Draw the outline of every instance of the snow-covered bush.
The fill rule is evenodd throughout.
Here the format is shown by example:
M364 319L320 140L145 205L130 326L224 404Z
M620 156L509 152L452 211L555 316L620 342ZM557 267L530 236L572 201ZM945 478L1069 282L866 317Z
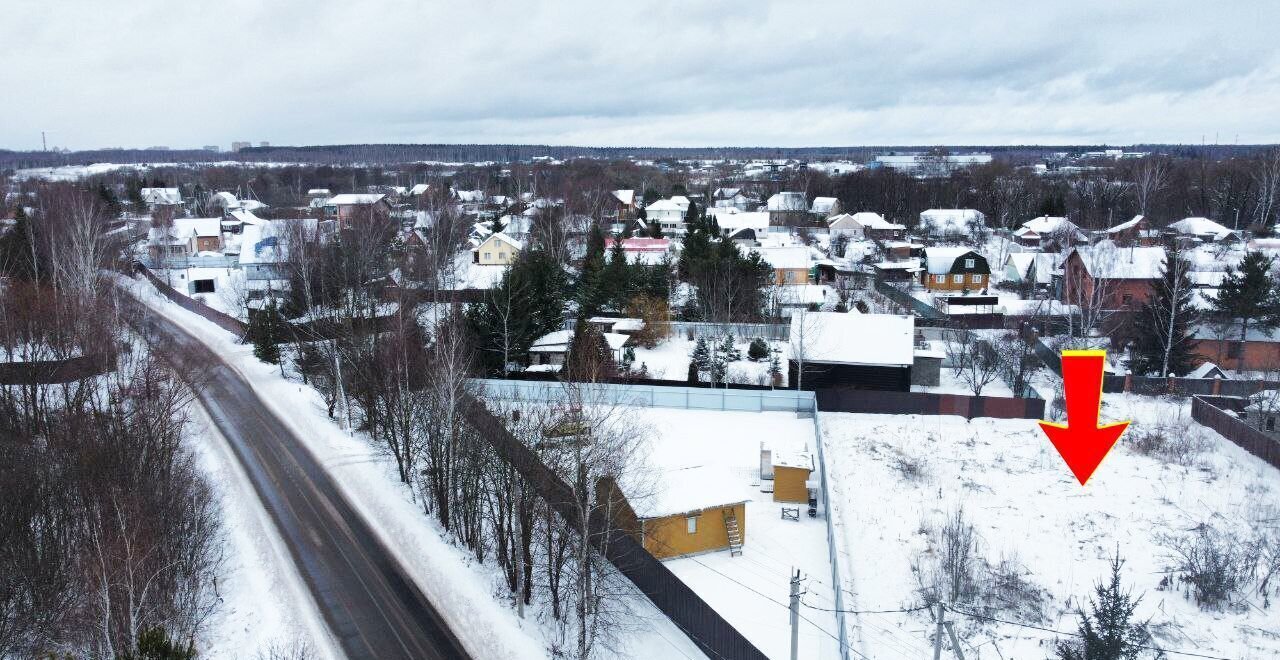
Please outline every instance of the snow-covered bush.
M1194 424L1190 419L1180 418L1169 422L1146 426L1135 426L1124 436L1128 445L1137 453L1182 466L1190 466L1200 454L1208 448L1208 441L1198 425Z
M1233 534L1225 533L1206 523L1201 523L1189 533L1161 535L1159 541L1171 554L1167 569L1177 576L1186 586L1197 605L1206 610L1220 610L1240 602L1242 596L1254 579L1258 556L1256 544Z

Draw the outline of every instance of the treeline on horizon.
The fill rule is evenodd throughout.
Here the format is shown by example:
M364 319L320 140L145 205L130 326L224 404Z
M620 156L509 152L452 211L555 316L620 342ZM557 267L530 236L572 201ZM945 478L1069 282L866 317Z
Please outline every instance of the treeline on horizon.
M1083 153L1118 147L1114 145L1032 145L998 146L968 145L926 146L922 145L781 147L597 147L557 145L486 144L354 144L332 145L248 147L237 152L214 152L203 149L103 149L68 152L22 151L0 150L0 170L81 165L104 162L127 164L162 163L193 163L223 161L385 165L426 161L466 163L481 162L519 162L544 157L562 160L578 158L609 159L800 159L804 160L841 159L866 160L877 154L892 152L917 152L940 148L953 153L985 152L1012 164L1027 164L1053 152ZM1248 155L1273 145L1206 145L1139 144L1126 146L1126 150L1152 152L1181 157L1221 159Z

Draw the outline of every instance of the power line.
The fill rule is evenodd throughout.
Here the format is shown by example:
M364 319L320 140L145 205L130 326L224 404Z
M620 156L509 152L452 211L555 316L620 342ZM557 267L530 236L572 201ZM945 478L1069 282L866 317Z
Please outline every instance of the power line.
M922 606L913 608L884 610L858 610L836 609L821 608L805 603L801 603L812 609L828 612L836 612L840 613L861 615L866 614L879 614L908 613L930 609L926 606Z
M1079 633L1063 631L1017 622L1010 621L957 609L952 606L947 606L946 609L953 612L971 617L1040 631L1058 635L1063 635L1075 637L1084 637ZM1202 658L1209 660L1234 660L1226 657L1208 655L1185 651L1135 644L1135 648L1191 657Z

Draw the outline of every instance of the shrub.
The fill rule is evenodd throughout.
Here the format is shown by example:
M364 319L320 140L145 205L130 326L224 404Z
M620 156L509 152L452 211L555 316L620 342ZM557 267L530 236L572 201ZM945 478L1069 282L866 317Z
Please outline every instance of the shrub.
M1202 523L1186 535L1164 535L1158 538L1159 542L1172 553L1172 562L1167 568L1181 579L1198 605L1203 609L1220 610L1236 602L1253 580L1258 558L1256 545L1220 531L1206 523Z
M762 338L755 338L750 343L748 349L748 359L758 362L768 358L770 352L767 344Z

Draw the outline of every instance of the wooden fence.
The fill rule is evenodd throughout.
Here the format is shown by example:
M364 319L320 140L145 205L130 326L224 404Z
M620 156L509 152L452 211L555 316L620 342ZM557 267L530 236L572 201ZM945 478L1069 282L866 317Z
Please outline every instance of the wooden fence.
M1248 424L1229 412L1221 406L1239 407L1243 400L1232 400L1218 397L1196 396L1192 399L1192 419L1214 431L1280 470L1280 440Z

